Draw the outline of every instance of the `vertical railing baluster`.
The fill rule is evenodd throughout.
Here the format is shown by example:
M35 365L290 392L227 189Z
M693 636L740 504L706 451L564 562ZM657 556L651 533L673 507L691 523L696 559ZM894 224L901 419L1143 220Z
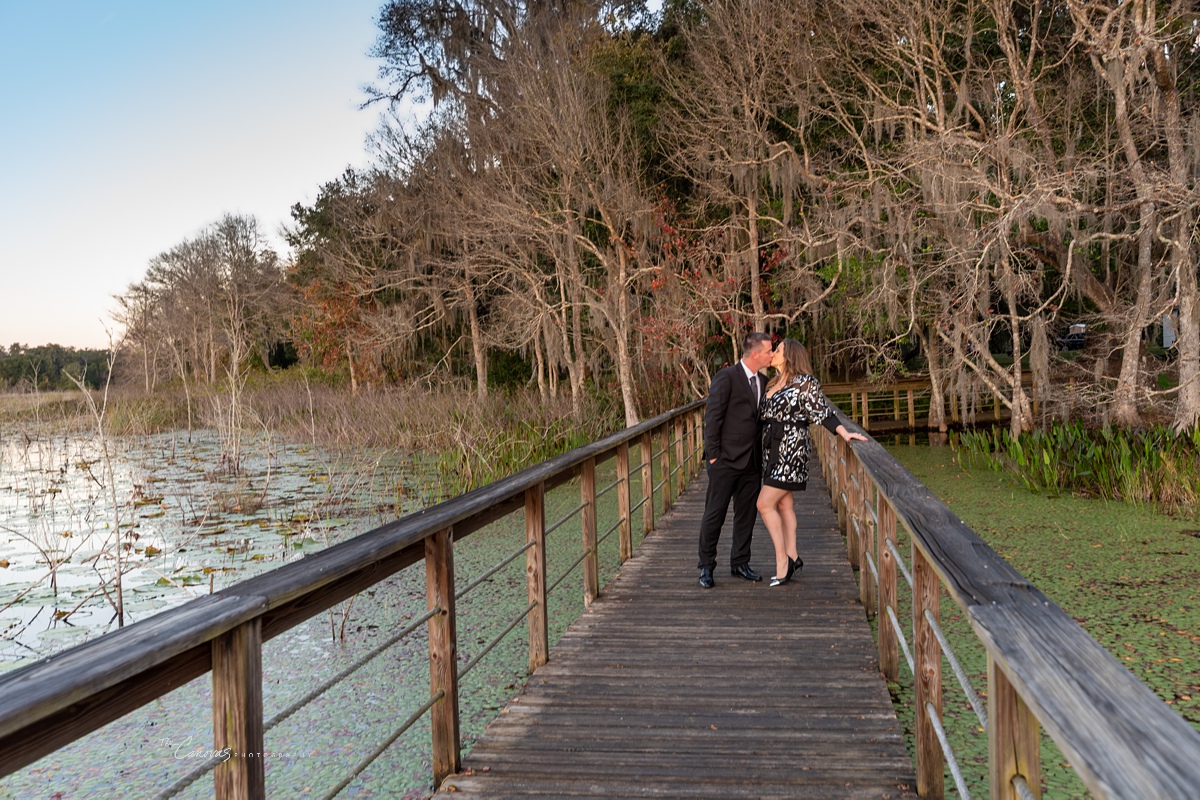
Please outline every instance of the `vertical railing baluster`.
M896 422L900 420L900 396L899 389L893 389L893 418Z
M660 471L663 479L660 500L663 516L670 510L672 503L672 484L670 450L670 427L665 423L661 426L660 435L661 446Z
M994 800L1019 800L1019 795L1012 782L1013 776L1022 775L1035 798L1041 797L1040 734L1038 720L1021 698L1004 673L989 654L988 661L988 724L990 797Z
M684 414L677 419L677 424L682 426L682 434L679 438L683 456L681 460L681 480L685 488L692 476L692 444L693 438L691 414ZM676 427L679 432L680 428Z
M915 428L915 410L914 391L910 388L907 392L908 427L911 429Z
M265 770L262 756L264 736L262 690L262 643L261 618L254 618L212 640L212 675L214 722L214 748L218 751L229 749L231 756L216 766L214 773L215 797L219 800L248 800L265 797Z
M534 543L527 552L527 582L529 602L534 605L528 616L530 673L548 660L548 633L546 557L544 503L545 484L541 483L525 491L526 541Z
M444 778L460 770L460 724L458 698L458 667L452 529L446 528L425 539L425 558L428 610L440 608L441 612L428 620L428 639L431 697L441 691L443 695L431 708L432 757L435 786L439 786Z
M698 409L693 412L694 420L693 424L695 461L694 468L695 473L697 474L704 469L703 418L703 414L702 409Z
M642 506L643 524L643 534L649 534L654 529L653 484L653 440L652 433L648 431L641 436L642 460L641 473L643 502Z
M914 542L911 548L913 588L913 637L915 673L916 723L915 741L917 774L917 790L920 797L938 800L944 797L944 759L927 706L931 705L940 719L942 709L942 688L941 677L942 655L941 647L926 612L940 625L940 585L938 576L930 563Z
M860 598L867 614L877 614L875 577L866 562L866 554L876 552L875 543L878 531L874 520L868 512L866 507L869 502L871 488L873 484L867 476L867 471L856 457L858 469L858 479L862 488L862 538L860 560L862 567L860 573ZM873 507L878 508L877 497Z
M863 522L858 513L859 504L858 499L859 485L855 479L849 479L845 488L848 509L847 514L847 522L845 531L847 556L851 564L852 569L867 570L865 562L861 560L860 553L862 545L860 533L863 527ZM853 476L856 471L850 471Z
M685 487L687 478L685 463L683 417L676 417L674 421L674 429L675 449L677 474L675 481L676 486L675 497L678 498L682 493Z
M880 496L877 511L879 523L876 539L876 561L879 571L878 606L878 645L880 668L886 679L893 682L898 681L898 664L899 654L897 637L887 618L887 608L897 610L897 567L891 549L886 545L889 540L894 543L896 535L896 517L895 512L886 497Z
M861 402L862 414L862 426L865 432L870 429L870 421L869 392L865 390L862 394Z
M632 551L631 497L629 451L629 442L624 442L617 448L617 475L619 482L617 487L618 497L618 515L620 520L618 533L619 541L619 556L621 564L631 557Z
M593 456L581 464L580 481L581 522L582 544L584 552L583 571L584 599L585 607L589 607L600 593L599 584L598 555L596 551L596 541L597 537L596 524L597 517L596 504L595 471L596 460Z
M843 531L848 529L847 509L841 497L847 492L847 473L846 454L849 449L845 440L838 435L835 442L836 446L835 455L837 482L837 495L834 502L838 517L838 522Z

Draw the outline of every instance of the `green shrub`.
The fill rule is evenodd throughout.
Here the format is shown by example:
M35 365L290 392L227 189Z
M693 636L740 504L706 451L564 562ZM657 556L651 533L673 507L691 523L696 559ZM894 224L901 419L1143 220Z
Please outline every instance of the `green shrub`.
M1164 424L1134 431L1109 427L1093 429L1078 422L1061 423L1014 438L1008 430L996 428L963 432L957 441L966 461L1009 474L1028 490L1056 495L1066 492L1155 507L1166 513L1200 513L1200 427L1180 435Z

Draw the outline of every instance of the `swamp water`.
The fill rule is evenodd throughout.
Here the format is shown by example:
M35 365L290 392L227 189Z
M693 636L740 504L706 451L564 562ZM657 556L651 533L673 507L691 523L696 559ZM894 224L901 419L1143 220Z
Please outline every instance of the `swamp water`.
M122 581L127 624L317 551L436 501L440 483L432 466L396 453L338 454L264 439L252 445L238 477L222 473L219 442L211 434L194 434L190 444L179 433L109 441L112 482L98 446L84 436L0 441L0 564L0 667L12 670L115 628L116 529L121 530ZM265 733L267 790L273 797L326 796L429 698L426 628L422 626ZM0 798L155 797L204 761L198 754L212 749L211 683L206 675L0 781ZM364 656L426 611L424 565L419 563L263 645L264 712L267 720ZM527 678L527 627L520 623L460 683L463 748L468 748ZM526 606L524 558L519 557L457 602L460 668L496 638ZM343 797L425 797L431 788L428 714L393 743L339 794ZM524 514L517 512L455 544L456 584L465 586L524 544ZM581 569L576 566L549 597L552 644L583 610ZM577 516L548 536L548 576L553 583L582 553ZM577 481L547 493L546 516L548 526L579 505ZM615 535L600 545L601 581L608 581L619 562ZM598 503L597 526L602 534L617 520L615 491ZM212 775L205 775L175 796L193 798L211 797ZM611 460L597 469L598 486L607 486L616 475Z

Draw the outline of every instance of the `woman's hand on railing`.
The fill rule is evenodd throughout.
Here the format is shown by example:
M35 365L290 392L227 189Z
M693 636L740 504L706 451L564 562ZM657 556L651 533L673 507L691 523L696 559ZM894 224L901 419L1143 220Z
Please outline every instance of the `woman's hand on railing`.
M852 432L848 431L844 425L839 424L835 432L847 442L858 440L859 441L868 441L868 437L862 434Z

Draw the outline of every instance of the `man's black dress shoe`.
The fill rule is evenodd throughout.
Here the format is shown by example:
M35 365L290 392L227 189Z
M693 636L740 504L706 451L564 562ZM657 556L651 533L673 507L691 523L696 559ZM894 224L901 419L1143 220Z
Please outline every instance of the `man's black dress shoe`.
M702 568L701 571L699 580L700 586L706 589L714 588L715 584L712 568Z
M762 580L762 576L754 571L746 564L743 564L731 567L731 575L755 582Z

